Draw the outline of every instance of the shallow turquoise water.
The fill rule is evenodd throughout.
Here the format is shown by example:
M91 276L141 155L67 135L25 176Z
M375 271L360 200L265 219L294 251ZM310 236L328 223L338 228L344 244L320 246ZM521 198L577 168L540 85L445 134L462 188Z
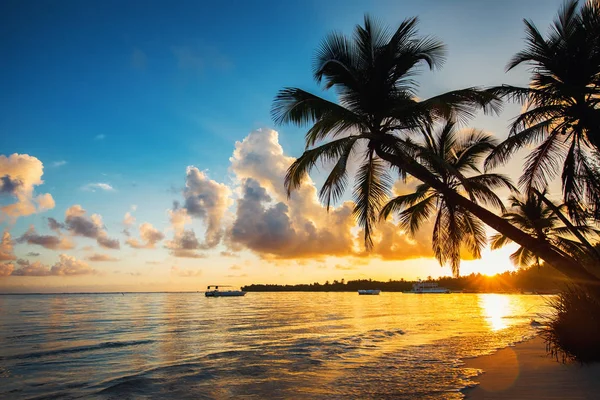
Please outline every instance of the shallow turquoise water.
M545 311L546 298L540 296L483 294L420 295L383 292L380 296L359 296L354 293L250 293L242 298L206 298L200 293L119 294L47 295L0 295L0 398L101 398L105 399L222 398L379 398L452 399L463 398L459 389L471 384L474 371L463 368L460 359L487 353L533 335L536 331L529 321Z

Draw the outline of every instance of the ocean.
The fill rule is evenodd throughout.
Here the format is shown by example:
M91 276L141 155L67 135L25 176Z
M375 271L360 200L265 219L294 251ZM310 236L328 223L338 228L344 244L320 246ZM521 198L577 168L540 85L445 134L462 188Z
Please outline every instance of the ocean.
M201 293L167 293L0 295L0 399L67 399L86 398L109 399L278 399L353 398L462 399L461 389L473 384L477 371L465 368L460 359L485 354L533 336L538 328L531 325L531 319L547 312L547 297L534 295L477 294L418 294L384 293L378 296L360 296L355 293L252 293L236 298L207 298Z

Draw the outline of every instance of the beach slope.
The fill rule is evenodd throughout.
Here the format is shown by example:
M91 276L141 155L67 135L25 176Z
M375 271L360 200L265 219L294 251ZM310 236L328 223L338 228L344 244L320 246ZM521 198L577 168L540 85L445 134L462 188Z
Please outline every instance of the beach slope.
M547 356L543 339L538 337L531 340L501 350L491 355L465 360L466 367L485 371L475 379L480 385L464 390L467 399L591 399L600 398L600 364L589 365L567 364L558 363L555 359Z

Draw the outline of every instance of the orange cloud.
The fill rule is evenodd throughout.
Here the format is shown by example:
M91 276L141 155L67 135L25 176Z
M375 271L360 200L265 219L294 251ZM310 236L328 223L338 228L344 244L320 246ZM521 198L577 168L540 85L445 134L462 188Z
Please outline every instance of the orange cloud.
M25 154L19 154L15 153L7 157L0 154L0 194L15 198L16 202L0 207L0 221L6 216L14 220L20 217L30 215L36 213L45 211L54 207L55 203L51 195L47 193L39 195L34 198L34 187L43 184L43 180L41 178L43 174L43 165L41 161L35 157Z
M119 261L119 259L114 257L112 257L106 254L102 254L96 253L86 258L88 259L87 260L95 262L114 262Z
M164 234L157 229L153 227L150 223L142 223L139 228L141 242L135 238L131 238L127 239L126 243L130 246L137 249L153 249L157 243L164 239Z
M19 260L20 267L12 271L12 276L69 276L95 274L98 272L93 269L86 263L66 254L61 254L59 257L59 261L54 264L51 268L38 261L31 263L25 260Z
M10 233L8 231L4 231L2 236L2 240L0 242L0 261L6 261L15 260L16 256L14 255L14 251L13 244Z

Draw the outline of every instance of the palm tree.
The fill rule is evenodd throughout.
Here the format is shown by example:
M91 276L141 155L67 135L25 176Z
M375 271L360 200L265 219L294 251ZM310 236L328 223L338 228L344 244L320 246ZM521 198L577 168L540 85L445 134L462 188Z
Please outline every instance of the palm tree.
M474 201L484 203L505 210L502 202L492 189L501 187L516 190L508 178L500 174L481 173L477 166L489 152L494 149L497 143L492 137L482 132L473 130L462 135L456 132L454 123L448 122L437 132L433 132L428 126L422 129L423 142L417 143L407 140L406 147L411 146L416 159L444 184L453 190L466 195ZM432 240L434 254L441 265L450 264L454 276L459 276L461 248L466 249L474 258L480 258L481 252L488 241L483 223L462 206L456 204L439 191L423 182L411 193L395 197L382 208L380 217L385 220L391 214L398 214L400 227L413 235L420 229L424 221L429 220L437 210L433 229ZM473 173L478 175L466 176Z
M424 100L416 99L417 85L414 77L423 63L431 69L440 66L444 58L444 45L432 37L417 37L416 18L406 19L394 32L380 27L367 16L363 26L356 26L353 39L337 33L328 35L317 52L314 67L314 78L319 83L324 82L324 89L336 89L340 103L332 102L298 88L283 88L273 102L272 117L277 124L290 123L298 125L311 124L306 134L306 151L289 167L285 182L288 193L302 184L306 175L318 162L333 163L333 167L320 192L321 199L328 207L342 196L348 184L347 165L353 156L360 158L353 194L358 222L364 228L366 248L372 247L371 233L381 208L388 199L392 180L389 172L394 171L402 177L408 174L444 194L445 198L468 211L497 231L502 232L516 242L527 247L565 274L577 280L598 281L596 277L546 243L518 229L497 215L466 198L448 186L411 156L411 150L399 136L399 132L413 132L443 119L464 120L482 108L488 112L498 111L500 104L493 94L472 88L453 91Z
M514 120L508 138L492 153L487 161L487 167L494 167L509 160L516 151L535 143L540 144L527 157L524 171L519 183L527 190L534 188L541 190L561 170L564 200L569 206L569 214L581 223L586 216L578 206L585 201L600 220L600 171L598 163L600 144L600 5L598 0L588 1L579 8L577 0L569 0L563 6L545 39L531 20L525 20L526 32L526 48L514 56L506 68L510 70L522 64L531 66L532 77L528 88L510 86L506 85L491 89L491 92L526 105L524 111Z
M570 238L574 229L584 235L597 234L597 231L587 226L566 226L562 223L561 218L557 213L565 206L548 205L546 197L546 191L538 192L530 192L526 198L510 196L508 201L512 204L510 210L504 213L503 217L519 228L542 240L549 242L566 253L575 256L579 259L586 258L593 256L583 244ZM528 267L534 265L540 265L540 259L526 247L520 246L510 257L512 262L519 267ZM505 235L498 233L491 237L491 249L501 248L512 241Z

